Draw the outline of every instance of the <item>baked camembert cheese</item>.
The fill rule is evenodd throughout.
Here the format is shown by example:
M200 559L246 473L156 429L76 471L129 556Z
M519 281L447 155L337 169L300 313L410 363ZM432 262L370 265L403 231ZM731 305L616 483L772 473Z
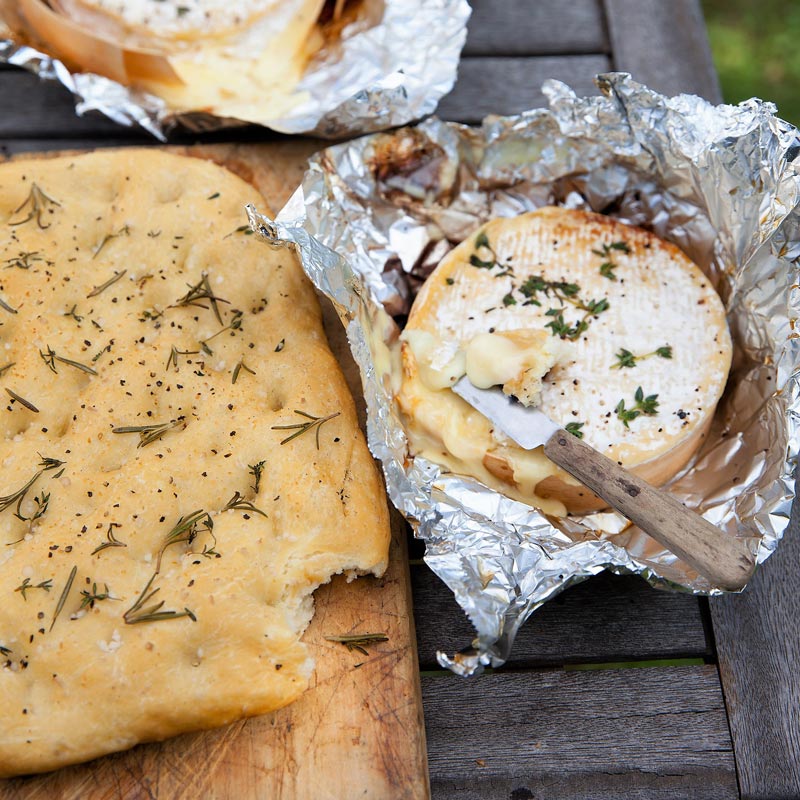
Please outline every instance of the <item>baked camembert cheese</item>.
M416 299L402 337L403 379L397 400L407 423L411 451L460 474L470 475L501 492L553 514L580 513L603 508L606 504L549 461L540 448L528 452L516 445L448 388L465 373L480 388L497 385L527 405L537 405L547 415L606 455L658 486L664 483L684 466L706 435L731 366L731 343L723 305L707 277L676 247L650 233L593 213L549 207L516 217L492 220L451 251L427 280Z
M236 4L219 0L16 0L0 0L0 11L11 28L65 61L72 69L99 74L163 98L171 111L202 111L254 122L279 119L306 97L294 91L310 59L326 41L318 21L326 0L242 0Z
M386 566L389 534L385 494L357 424L354 405L326 341L314 292L291 252L256 243L243 223L243 204L262 201L251 186L213 163L151 150L127 150L0 164L0 318L2 395L0 465L0 776L46 770L168 736L270 711L294 700L306 687L313 664L300 637L313 612L312 591L336 573L381 573Z

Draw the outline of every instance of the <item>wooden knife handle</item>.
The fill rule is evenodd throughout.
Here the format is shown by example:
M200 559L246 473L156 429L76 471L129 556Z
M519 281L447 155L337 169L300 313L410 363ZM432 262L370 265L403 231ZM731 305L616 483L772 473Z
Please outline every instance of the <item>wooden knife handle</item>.
M740 590L747 583L755 567L754 557L741 541L726 534L668 494L659 490L632 474L573 435L562 429L555 432L545 444L544 453L554 462L573 476L706 578L715 586L730 591Z

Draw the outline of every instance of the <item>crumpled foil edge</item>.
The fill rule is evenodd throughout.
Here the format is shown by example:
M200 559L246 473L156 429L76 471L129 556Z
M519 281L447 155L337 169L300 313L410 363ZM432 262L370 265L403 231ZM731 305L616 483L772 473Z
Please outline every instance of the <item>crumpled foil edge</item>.
M620 73L598 76L603 98L578 98L563 84L551 80L544 86L551 107L506 118L488 118L479 130L431 119L416 127L329 148L312 159L302 185L273 222L249 208L251 226L270 242L295 246L308 276L339 310L361 373L368 413L368 440L373 453L382 463L390 497L426 544L426 562L450 588L478 631L472 645L456 655L438 654L440 664L466 676L506 661L517 629L533 611L561 590L603 570L640 575L653 586L706 595L722 593L635 529L598 535L592 517L555 521L468 478L447 474L423 458L407 459L406 435L391 398L389 345L398 329L382 306L402 302L395 271L385 270L386 263L403 261L403 249L431 219L428 208L422 221L377 194L368 166L377 142L412 133L440 147L445 159L473 159L468 168L490 185L509 184L480 198L475 180L442 212L443 218L464 198L481 208L479 216L516 213L547 201L541 187L585 176L584 195L570 190L564 204L613 194L623 172L636 190L622 194L616 217L636 223L646 219L656 232L677 243L711 274L729 309L729 324L741 359L718 413L730 434L705 447L670 485L670 491L723 529L744 539L761 564L775 549L789 521L800 436L800 339L793 326L800 315L800 137L795 129L775 117L772 105L758 101L718 108L694 96L662 97ZM646 183L654 173L669 181L669 190Z
M471 11L467 0L384 0L382 21L365 29L353 24L343 31L341 44L334 57L320 55L312 60L296 91L308 97L282 118L245 120L225 118L202 112L182 113L172 110L163 99L91 73L72 73L62 62L33 47L17 43L0 19L0 61L22 67L45 80L57 80L75 96L78 116L96 110L122 126L138 126L163 142L175 126L195 134L256 123L281 133L310 135L331 139L363 134L405 124L434 112L440 98L452 89Z

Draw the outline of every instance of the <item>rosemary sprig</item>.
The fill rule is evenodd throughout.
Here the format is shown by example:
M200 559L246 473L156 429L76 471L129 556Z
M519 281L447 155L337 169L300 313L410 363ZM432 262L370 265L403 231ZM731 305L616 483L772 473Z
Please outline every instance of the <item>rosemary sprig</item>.
M179 369L179 362L178 360L179 356L186 356L199 354L199 351L178 350L173 344L165 368L168 369L172 365L174 366L176 373Z
M199 282L194 286L187 284L189 290L184 296L180 298L170 307L193 306L199 307L207 310L210 307L199 301L208 300L213 311L219 323L223 324L218 305L218 303L228 303L230 302L218 297L214 294L209 283L208 274L204 272Z
M15 592L20 592L24 600L27 601L26 592L35 589L41 589L48 592L52 589L52 579L46 580L38 584L31 584L30 578L25 578L22 584L14 589Z
M92 591L81 590L81 594L82 598L80 608L83 609L87 607L91 609L94 608L95 603L98 602L109 599L118 599L111 596L108 585L104 584L105 590L102 592L98 592L97 584L93 582Z
M77 566L73 566L58 602L54 613L50 628L49 630L52 630L58 617L62 610L72 587L75 576L77 572Z
M564 429L569 433L575 436L579 439L583 439L584 435L580 428L584 427L585 423L581 422L571 422L566 425Z
M640 355L635 355L626 349L622 348L614 355L618 362L611 365L610 369L632 368L636 366L637 362L651 357L656 356L666 359L672 359L672 347L669 345L665 345L651 352Z
M100 295L104 291L123 277L127 273L127 268L120 271L115 271L113 276L106 282L98 286L93 288L91 292L87 295L87 299Z
M0 307L9 313L16 314L18 313L18 310L14 308L1 298L0 299Z
M652 416L658 413L658 394L649 395L645 397L641 385L636 390L634 397L635 405L631 408L626 410L624 398L620 400L615 409L616 415L623 423L626 428L630 427L628 423L641 415L645 415Z
M106 536L106 541L102 543L92 551L91 555L98 553L107 548L114 547L127 547L127 544L116 539L113 530L116 527L122 527L118 524L113 522L109 524Z
M212 354L207 344L209 342L226 331L230 330L233 331L240 330L242 326L242 322L243 312L240 310L233 310L232 315L232 319L230 323L215 333L207 339L202 341L201 344L204 350L210 354Z
M40 251L21 252L17 256L7 259L3 263L5 269L12 268L17 268L27 270L36 262L44 261L51 266L53 262L45 259L41 256Z
M4 511L8 508L16 504L16 515L21 519L26 519L20 515L20 506L27 493L42 474L49 470L56 469L66 463L59 460L40 456L41 460L39 464L39 468L33 476L21 488L9 495L0 498L0 512ZM49 494L47 498L49 501Z
M5 390L10 397L14 400L18 402L23 406L29 410L35 413L39 413L39 409L32 403L16 393L8 387L5 387Z
M48 344L46 353L39 349L40 356L51 371L57 374L56 362L62 363L89 374L96 376L98 373L92 368L86 365L76 361L57 355Z
M205 531L213 532L213 521L209 513L201 509L191 513L186 517L181 516L175 525L167 534L158 556L155 574L159 573L163 555L167 548L175 544L182 543L191 544L198 535L198 526L202 520Z
M11 226L17 226L25 224L35 219L38 227L41 229L47 229L51 223L43 224L42 217L43 212L53 206L60 207L60 203L46 193L34 182L28 196L19 207L12 212L12 215L20 212L28 206L30 207L27 216L23 219L13 222L7 223Z
M122 236L130 236L130 231L129 226L126 224L116 232L107 234L105 236L95 250L92 256L92 259L96 258L97 256L108 242L113 239Z
M309 420L308 422L276 426L272 426L272 430L289 430L296 429L295 433L291 434L280 442L281 445L285 444L312 429L315 429L316 435L316 446L318 450L320 449L319 438L319 432L322 425L326 422L340 415L340 412L336 412L324 417L317 417L300 410L295 409L294 413L306 418Z
M248 367L242 359L236 365L233 370L232 375L232 384L235 384L238 379L241 370L243 369L254 376L256 372Z
M43 490L41 494L34 497L35 509L30 517L23 516L20 509L21 503L21 500L14 515L22 521L28 521L32 523L36 520L40 518L46 513L49 503L50 497L50 493L46 492Z
M158 621L187 617L196 622L196 617L190 609L186 608L182 611L167 610L161 611L165 601L161 601L146 608L146 604L160 591L160 587L149 591L157 573L154 573L131 608L122 615L126 624L136 624L145 622Z
M121 426L112 429L112 433L118 434L139 433L140 439L137 448L143 447L162 438L168 431L184 423L185 417L181 416L174 420L164 423L156 423L138 426Z
M347 647L348 651L356 650L364 655L369 655L366 646L377 643L389 641L387 634L381 633L367 633L365 634L359 634L340 636L328 636L324 637L326 641L339 643Z
M243 496L236 490L232 497L221 510L222 513L228 510L237 510L255 512L265 517L269 516L266 513L254 506L252 502L245 500Z
M69 311L63 312L63 316L71 317L77 322L79 323L83 321L83 316L78 315L76 312L77 304L74 304L72 308Z
M261 478L265 462L263 460L253 465L248 465L248 469L250 473L254 478L254 483L251 488L256 495L259 490Z

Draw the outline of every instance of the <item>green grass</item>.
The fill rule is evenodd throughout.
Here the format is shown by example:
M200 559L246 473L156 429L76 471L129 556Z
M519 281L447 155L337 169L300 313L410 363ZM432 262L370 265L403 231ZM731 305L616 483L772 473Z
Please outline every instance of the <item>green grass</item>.
M796 125L800 125L800 3L795 0L702 0L714 61L718 72L725 101L732 104L754 96L777 104L779 116Z

